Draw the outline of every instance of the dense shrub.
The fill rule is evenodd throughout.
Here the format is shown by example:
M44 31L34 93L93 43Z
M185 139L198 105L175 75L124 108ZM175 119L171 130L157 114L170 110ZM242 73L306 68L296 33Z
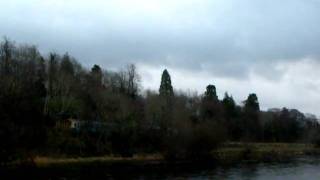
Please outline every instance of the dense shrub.
M210 159L212 156L210 152L216 148L225 140L226 136L225 131L223 127L217 123L210 122L205 124L194 125L184 129L178 129L170 135L165 138L166 142L164 142L165 146L164 151L164 155L166 159L171 160L183 159L184 160L197 160Z

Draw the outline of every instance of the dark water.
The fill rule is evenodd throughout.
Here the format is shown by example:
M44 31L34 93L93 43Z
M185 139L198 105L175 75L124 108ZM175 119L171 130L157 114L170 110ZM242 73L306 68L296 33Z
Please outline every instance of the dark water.
M105 167L97 165L92 166L62 169L57 168L55 169L47 169L43 170L35 169L26 169L8 173L9 172L1 172L0 179L79 179L159 179L219 179L240 179L249 180L253 179L262 180L282 180L286 179L291 180L320 180L320 158L301 158L293 161L283 163L239 163L235 165L227 166L205 165L201 164L175 165L165 165L157 166L159 165L137 167L131 166Z

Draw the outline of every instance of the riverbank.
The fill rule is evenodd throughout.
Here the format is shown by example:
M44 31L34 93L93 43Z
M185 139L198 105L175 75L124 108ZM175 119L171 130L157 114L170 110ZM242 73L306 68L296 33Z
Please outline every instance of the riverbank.
M244 161L260 162L273 161L284 161L303 156L316 155L320 155L320 149L310 144L282 143L227 143L219 148L211 152L212 158L210 161L220 164L232 163ZM96 157L86 157L70 158L62 157L64 158L50 157L35 157L34 162L35 166L39 167L66 166L83 166L96 164L101 165L119 165L123 164L128 165L146 165L151 164L155 165L171 163L179 163L177 164L192 162L187 160L183 161L176 162L172 161L166 161L161 154L147 154L141 155L142 154L127 158L123 157L106 156Z
M303 156L316 156L320 155L320 148L316 147L311 144L287 143L228 143L217 149L212 152L213 158L220 163L232 163L242 161L261 162L284 161L290 160L296 158Z
M132 164L127 166L122 164L116 163L110 166L105 164L89 163L88 162L81 165L77 163L70 166L63 166L60 164L55 166L32 168L25 167L14 169L10 169L7 171L0 171L1 177L3 179L75 179L141 179L221 179L319 179L320 175L318 170L320 166L320 158L312 156L305 156L300 158L296 158L289 161L281 162L272 162L268 163L262 162L248 162L234 163L225 165L219 164L192 163L180 164L146 164L146 166L140 166L136 164Z
M148 164L156 164L160 163L164 161L163 157L159 154L150 154L146 155L136 155L132 157L121 157L111 156L89 157L67 158L63 158L41 157L36 157L34 160L35 165L38 167L42 167L63 166L85 165L96 164L110 165L117 164L137 165Z

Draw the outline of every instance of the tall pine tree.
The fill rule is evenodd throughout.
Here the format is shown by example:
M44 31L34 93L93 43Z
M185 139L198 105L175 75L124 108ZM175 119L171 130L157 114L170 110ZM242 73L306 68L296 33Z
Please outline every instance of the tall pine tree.
M216 93L216 88L214 85L210 84L206 87L206 90L202 99L201 104L201 115L203 120L208 120L219 119L221 110L220 101L219 103L218 97Z
M259 118L260 109L257 95L253 93L251 95L250 93L247 99L244 103L244 117L243 128L245 135L246 140L259 140L260 137L261 139L261 127L262 129L261 124Z
M218 100L218 98L216 92L216 87L213 85L209 84L206 88L205 97L207 100L214 100L214 101Z
M174 96L173 92L173 88L171 84L171 79L169 74L167 70L165 69L162 74L160 88L159 87L159 92L161 100L161 116L160 114L161 120L160 126L162 134L163 135L167 135L169 127L172 125L172 119L173 97Z
M172 97L174 95L173 90L173 88L171 84L171 78L167 70L165 69L162 74L161 81L160 89L159 90L160 96L165 97Z

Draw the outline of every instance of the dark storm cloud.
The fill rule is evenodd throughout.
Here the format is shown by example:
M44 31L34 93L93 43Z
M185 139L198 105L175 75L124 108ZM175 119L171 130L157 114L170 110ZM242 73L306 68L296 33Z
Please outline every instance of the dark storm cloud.
M136 63L143 78L142 83L143 87L157 90L160 80L161 69L168 68L171 74L175 89L193 89L202 93L208 83L216 84L220 98L226 90L234 95L239 104L251 92L257 92L262 109L286 106L300 109L305 112L319 113L317 108L320 98L318 91L320 88L319 73L320 63L320 0L270 0L266 1L248 0L117 0L12 0L0 1L0 35L9 37L19 43L29 43L37 45L44 54L53 51L61 53L68 52L75 57L83 64L88 67L98 63L106 69L116 69L130 63Z
M271 78L273 74L279 75L272 65L282 61L296 61L303 58L310 57L318 58L320 53L320 5L319 1L296 0L272 1L237 0L199 1L150 1L142 0L133 2L129 1L68 1L54 0L42 1L36 0L27 2L15 0L0 3L1 7L0 20L1 25L0 34L5 35L16 41L36 44L45 52L53 50L60 52L68 51L86 65L98 63L107 68L115 68L131 62L146 64L155 66L160 65L186 69L193 71L206 71L216 75L237 78L245 78L252 69L258 69L271 62L271 65L259 72Z

